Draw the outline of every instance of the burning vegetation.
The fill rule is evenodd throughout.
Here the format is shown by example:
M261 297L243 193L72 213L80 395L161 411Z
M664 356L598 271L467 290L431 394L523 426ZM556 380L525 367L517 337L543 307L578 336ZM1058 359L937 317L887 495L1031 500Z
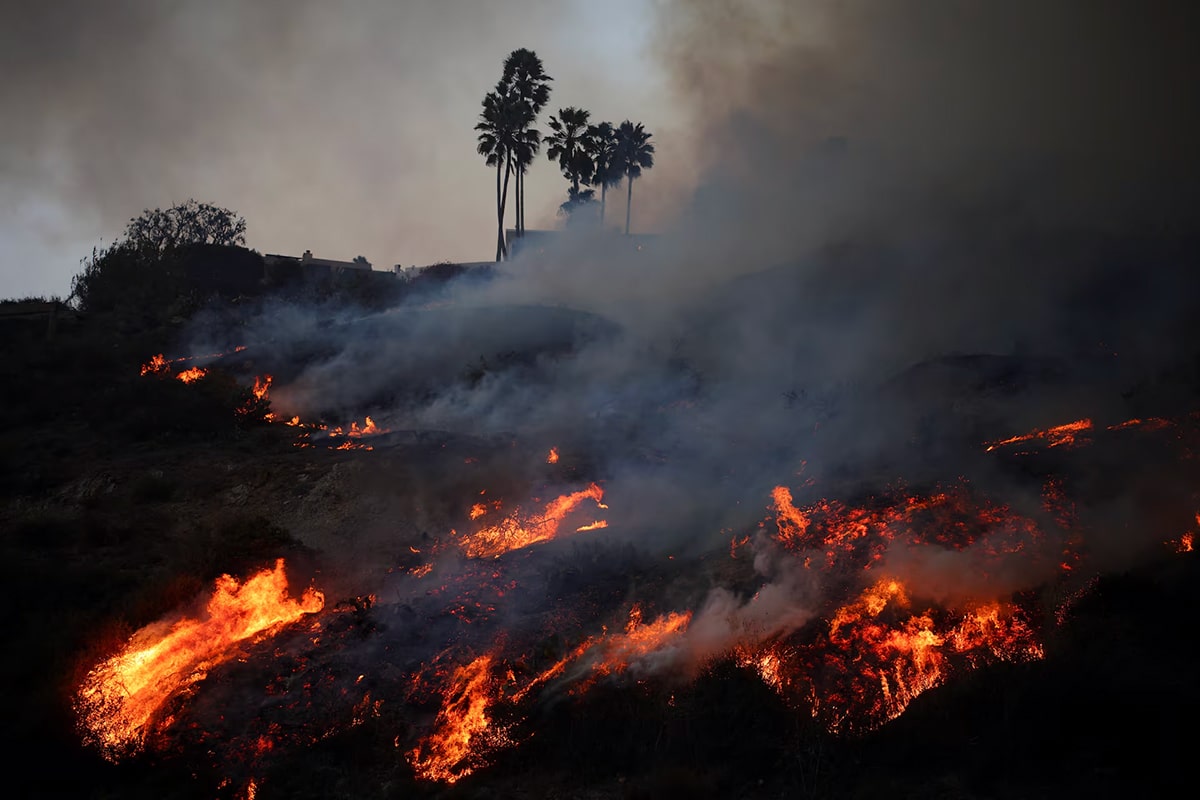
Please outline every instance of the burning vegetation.
M673 607L638 599L621 610L616 593L599 602L578 597L547 618L513 616L531 597L545 591L544 577L530 570L547 544L608 526L608 520L589 521L588 509L606 510L605 492L597 482L563 493L529 511L480 491L465 512L471 524L409 554L432 561L394 573L393 593L409 599L381 613L374 597L326 608L322 594L311 588L298 600L289 599L282 561L243 582L222 576L201 615L174 617L139 630L119 652L93 667L77 691L75 703L83 740L114 760L134 754L151 742L163 749L208 726L200 705L206 679L233 659L255 658L270 672L270 654L298 653L284 674L304 674L302 688L279 688L293 714L286 737L273 721L249 744L231 729L201 736L208 746L246 752L232 784L257 787L278 754L372 720L395 719L406 703L428 710L394 739L415 779L436 784L456 784L537 737L529 716L548 703L584 704L589 695L615 687L662 686L672 694L725 663L754 676L792 712L808 717L832 736L862 736L900 717L918 696L984 666L1041 660L1051 627L1068 623L1071 609L1095 586L1095 578L1073 586L1070 573L1088 557L1079 519L1062 479L1046 477L1039 504L1021 511L980 491L965 479L919 492L897 485L880 494L850 500L814 496L815 482L774 486L763 499L766 513L755 526L734 536L723 559L742 573L753 563L757 585L745 601L722 589ZM429 628L412 644L382 633L381 646L403 652L410 666L385 679L366 671L347 684L335 664L356 646L349 631L368 641L396 623L401 613ZM1011 577L1015 566L1061 589L1051 623ZM998 443L1044 439L1052 448L1092 426L1071 423ZM1149 425L1133 420L1103 428L1115 435L1172 430L1175 423ZM312 706L323 693L348 709L323 718ZM370 418L337 434L351 440L379 431ZM288 626L309 614L315 620L308 633L287 635ZM1191 552L1192 530L1167 545L1178 552ZM440 586L417 591L415 581L440 580ZM270 380L256 381L256 393L265 400ZM552 630L557 643L547 652L544 636Z
M220 798L290 794L308 759L360 757L384 783L416 793L459 792L548 765L572 770L575 749L598 753L596 768L645 769L664 752L680 763L723 762L717 740L742 760L771 736L790 752L815 741L842 754L891 735L966 687L1051 665L1103 594L1117 536L1142 536L1167 558L1189 559L1200 520L1194 483L1200 416L1185 414L1048 417L1035 428L983 423L965 432L957 468L904 481L904 466L870 481L828 472L809 478L802 447L755 473L723 463L717 484L697 488L686 465L688 448L630 446L617 466L595 455L614 418L598 415L595 429L481 436L413 432L415 422L382 405L296 405L296 374L238 349L191 358L154 357L126 374L131 383L172 398L222 391L238 451L201 478L221 485L221 502L266 507L300 532L318 518L334 533L302 541L241 525L207 530L206 512L189 505L193 481L173 483L160 464L137 480L76 490L96 510L122 491L135 492L154 520L189 519L196 579L186 596L161 579L125 617L137 622L81 670L69 693L72 729L87 750L134 772L178 767ZM654 423L672 425L672 433L703 431L704 400L657 402ZM1102 499L1120 491L1155 509L1120 529ZM289 591L282 564L256 572L279 554L314 571L315 589ZM693 502L715 521L714 498L729 505L727 517L706 530L685 512ZM225 570L208 592L200 604L184 601ZM679 489L661 493L661 485L682 476ZM99 546L120 540L114 527Z
M76 701L84 741L97 745L110 760L139 750L152 726L169 727L175 720L158 718L161 710L179 693L203 680L211 669L236 655L239 643L257 636L267 635L307 614L319 612L324 604L323 594L313 589L306 590L298 601L289 597L282 558L271 568L240 582L229 575L221 576L201 615L157 623L137 631L120 652L93 668L79 689Z

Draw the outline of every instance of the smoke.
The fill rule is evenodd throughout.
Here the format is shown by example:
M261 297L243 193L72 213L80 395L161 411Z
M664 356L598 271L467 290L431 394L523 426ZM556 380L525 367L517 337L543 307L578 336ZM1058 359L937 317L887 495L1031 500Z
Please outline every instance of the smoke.
M109 242L144 208L166 207L191 197L235 210L248 220L248 244L264 252L297 254L309 248L319 257L348 260L361 253L380 269L446 260L477 261L489 257L495 242L493 173L475 152L475 125L483 96L498 81L503 58L519 46L536 50L554 79L551 106L582 105L607 118L645 118L655 89L638 75L637 36L616 35L622 1L607 20L585 5L532 0L500 6L463 0L409 3L363 0L336 9L314 0L246 4L228 0L164 4L147 0L120 0L102 7L78 0L34 4L6 3L0 35L0 65L9 78L0 88L6 131L0 146L0 209L23 224L4 229L6 244L43 256L3 275L6 286L41 286L63 295L79 261L99 238ZM530 174L529 223L551 223L566 186L544 154Z
M493 281L453 283L444 294L373 314L268 304L235 333L262 370L278 375L273 400L282 412L340 423L367 413L393 431L434 430L473 441L555 444L604 484L611 528L586 535L660 555L708 553L764 520L770 486L811 480L831 495L862 499L901 477L923 483L969 475L980 489L1040 507L1030 475L1002 474L980 444L1037 425L1120 411L1134 378L1187 355L1173 343L1188 318L1196 279L1180 272L1194 257L1197 121L1178 92L1196 77L1186 38L1196 12L1179 4L1135 10L1123 3L721 3L669 5L660 18L659 49L690 118L687 135L670 143L693 160L663 162L663 187L691 186L690 197L657 238L634 239L573 230L498 268ZM695 614L686 634L647 669L701 662L735 644L785 637L826 609L835 589L816 585L802 557L774 552L759 539L756 594L717 579L679 591ZM988 540L970 546L896 545L881 553L870 574L903 580L914 597L957 604L1008 595L1059 575L1061 538L997 555ZM1128 538L1113 528L1092 544L1117 564L1156 532ZM196 351L214 350L202 322ZM1094 494L1097 509L1122 502Z

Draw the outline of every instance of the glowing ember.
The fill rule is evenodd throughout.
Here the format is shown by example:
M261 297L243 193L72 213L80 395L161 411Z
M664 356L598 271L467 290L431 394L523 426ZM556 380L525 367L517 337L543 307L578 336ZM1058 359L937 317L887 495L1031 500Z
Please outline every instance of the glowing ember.
M603 490L594 482L586 489L561 496L548 503L541 514L531 517L524 517L519 508L499 523L462 537L461 546L466 555L475 558L497 557L507 552L555 538L564 519L586 500L591 499L602 509ZM475 513L478 505L472 508L472 518L483 515Z
M480 766L486 753L508 743L507 731L495 725L488 715L488 709L495 702L498 688L491 675L493 655L487 654L456 670L443 694L443 703L434 722L434 731L406 756L418 777L426 780L453 783L471 773Z
M1015 513L1008 507L977 499L964 481L955 486L923 495L894 494L873 498L862 506L849 506L833 500L822 500L801 509L794 505L791 492L785 487L776 487L772 493L776 527L776 540L792 551L824 550L826 567L830 568L841 559L850 558L863 569L870 569L892 543L927 544L959 549L979 541L992 554L1017 552L1041 538L1041 533L1034 521Z
M1162 418L1152 418L1142 419L1134 418L1115 425L1108 426L1108 430L1112 431L1132 429L1140 429L1150 432L1162 430L1170 427L1174 427L1175 423Z
M558 451L556 447L552 447L549 452L546 459L546 463L553 464L558 463L559 459L559 455Z
M1046 429L1035 429L1027 433L996 441L985 443L987 452L997 448L1023 442L1040 441L1046 442L1048 447L1073 446L1077 441L1076 437L1092 428L1094 423L1089 419L1083 419Z
M140 748L148 729L164 704L181 690L205 678L210 669L234 656L236 643L276 629L324 607L324 595L310 588L298 601L288 598L283 559L278 559L273 570L265 570L242 583L227 574L218 579L203 617L157 623L137 631L121 652L93 668L78 691L75 703L85 743L99 746L106 757L112 760Z

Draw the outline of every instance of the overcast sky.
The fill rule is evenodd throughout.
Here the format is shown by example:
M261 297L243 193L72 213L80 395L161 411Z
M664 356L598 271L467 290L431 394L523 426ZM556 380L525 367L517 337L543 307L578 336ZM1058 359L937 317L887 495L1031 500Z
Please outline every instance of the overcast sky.
M297 0L246 3L239 0L49 0L7 4L0 27L0 63L8 80L0 89L5 124L0 143L0 297L68 294L71 277L94 245L111 242L143 208L165 207L191 197L233 209L248 219L247 244L262 252L297 254L310 248L317 256L348 260L362 253L379 269L449 260L487 260L495 254L494 174L475 152L475 125L483 96L497 82L505 55L524 46L540 55L553 81L551 99L539 124L563 105L583 106L599 119L641 121L656 135L661 161L671 162L671 126L679 126L660 65L647 55L653 0L521 0L501 3L464 0L359 0L343 3ZM543 155L528 178L528 226L553 226L568 184ZM646 202L634 224L653 225L656 209L655 173L650 171L635 189L635 210L644 187ZM614 215L623 218L624 192L619 192Z
M234 209L248 220L248 245L260 251L346 259L363 254L377 267L489 259L494 253L494 173L476 153L474 123L508 53L523 46L538 52L554 82L546 116L567 105L586 107L596 119L642 121L655 136L657 164L634 186L634 230L663 231L682 220L694 251L681 260L681 273L744 271L805 255L833 241L939 230L993 240L970 251L999 252L994 240L1048 227L1088 232L1200 232L1200 66L1194 32L1200 29L1200 5L1186 0L628 0L349 0L337 4L323 0L0 0L0 110L0 297L67 293L82 256L116 237L140 211L193 198ZM539 157L528 179L528 226L553 226L567 185L554 165ZM1013 265L970 263L959 270L965 279L1013 284ZM624 221L624 191L616 191L609 209L613 223ZM849 144L829 151L831 136Z

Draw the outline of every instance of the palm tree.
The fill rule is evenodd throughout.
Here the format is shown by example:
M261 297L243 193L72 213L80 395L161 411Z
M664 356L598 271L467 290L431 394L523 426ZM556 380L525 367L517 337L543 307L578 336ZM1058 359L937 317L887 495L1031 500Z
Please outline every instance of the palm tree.
M618 141L615 160L616 171L627 179L627 206L625 234L629 236L632 184L634 179L640 176L643 169L653 168L654 145L649 142L651 134L644 130L642 123L635 124L627 120L622 122L617 132Z
M515 152L516 184L516 228L518 235L523 234L525 227L524 216L524 174L540 149L540 133L530 127L548 102L550 90L548 84L553 79L545 73L542 61L534 52L524 47L511 52L504 62L501 84L510 93L514 94L528 107L529 121L521 132L522 144Z
M592 185L598 185L601 191L600 208L600 223L602 228L604 219L607 188L619 185L623 174L616 168L615 159L618 142L617 133L611 122L603 122L588 127L589 152L593 163Z
M515 159L514 153L521 147L520 131L527 127L527 108L508 93L504 92L502 85L486 95L482 103L483 109L475 129L479 131L477 149L479 154L485 156L485 163L497 169L496 192L498 233L497 240L496 261L500 262L507 253L504 232L504 219L508 184ZM503 170L503 185L500 177Z
M571 196L579 196L581 182L587 184L591 181L593 165L589 152L588 129L589 111L572 107L559 109L559 118L551 116L548 125L553 133L546 138L548 160L557 161L563 174L572 184Z
M541 144L540 132L536 129L529 127L517 131L515 146L512 153L513 167L515 174L515 192L516 212L515 229L518 235L523 235L524 227L525 173L539 152Z

